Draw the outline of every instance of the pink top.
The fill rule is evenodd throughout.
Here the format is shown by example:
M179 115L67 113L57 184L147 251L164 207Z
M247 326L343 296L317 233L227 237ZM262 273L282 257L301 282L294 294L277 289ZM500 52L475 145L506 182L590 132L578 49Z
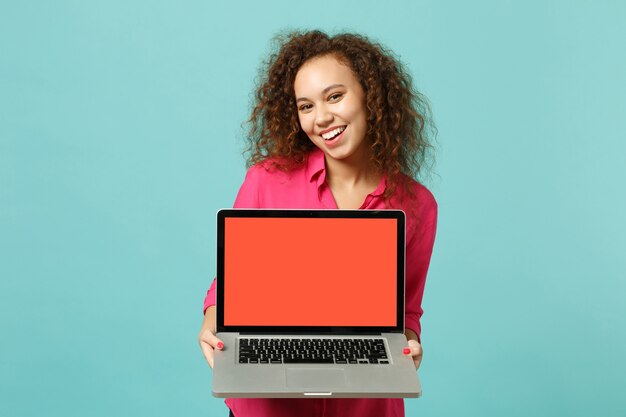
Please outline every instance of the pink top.
M266 168L264 164L254 166L249 169L235 201L234 208L284 208L307 209L337 209L337 205L325 178L326 174L323 151L316 149L311 152L303 165L288 173ZM421 305L426 277L435 237L437 217L437 204L431 193L422 185L412 180L411 185L415 193L414 207L399 202L395 199L386 204L382 197L387 183L384 177L374 192L368 194L360 209L380 209L391 208L402 209L406 214L406 286L405 327L420 335L420 318L423 312ZM404 404L402 399L257 399L233 398L225 401L236 417L284 417L296 415L302 417L325 416L404 416ZM215 279L205 297L204 309L216 304ZM396 195L402 192L399 187Z

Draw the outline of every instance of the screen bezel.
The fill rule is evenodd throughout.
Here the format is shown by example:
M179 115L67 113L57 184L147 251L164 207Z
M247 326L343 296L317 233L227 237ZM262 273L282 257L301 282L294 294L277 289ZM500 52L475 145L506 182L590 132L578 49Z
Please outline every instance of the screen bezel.
M217 212L217 279L216 316L217 332L227 332L277 334L371 334L404 332L405 252L405 213L400 210L313 210L259 209L222 209ZM397 219L397 246L398 250L397 263L397 281L396 326L252 326L224 326L224 278L225 230L225 219L234 217L253 218L344 218L367 219Z

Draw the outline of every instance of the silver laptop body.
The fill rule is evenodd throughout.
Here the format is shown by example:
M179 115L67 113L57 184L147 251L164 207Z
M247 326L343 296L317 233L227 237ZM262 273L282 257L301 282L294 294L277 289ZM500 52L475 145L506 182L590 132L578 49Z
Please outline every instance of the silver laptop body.
M212 390L215 397L292 398L419 397L422 390L412 358L401 354L407 344L404 331L405 215L399 210L275 210L223 209L217 213L217 335L224 343L224 349L215 351Z

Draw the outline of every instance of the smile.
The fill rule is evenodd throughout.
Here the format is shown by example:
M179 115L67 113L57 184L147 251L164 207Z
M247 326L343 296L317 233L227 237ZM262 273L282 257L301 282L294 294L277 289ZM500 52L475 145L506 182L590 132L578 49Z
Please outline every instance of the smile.
M324 133L320 135L324 140L329 141L333 139L340 134L346 129L346 126L343 126Z

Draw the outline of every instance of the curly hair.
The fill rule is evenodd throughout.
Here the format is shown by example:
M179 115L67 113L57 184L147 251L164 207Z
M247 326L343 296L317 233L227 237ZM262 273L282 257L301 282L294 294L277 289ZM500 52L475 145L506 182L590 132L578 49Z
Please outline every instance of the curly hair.
M247 166L266 162L283 171L288 171L305 161L307 153L315 147L300 127L294 90L294 83L297 72L305 62L316 57L332 55L352 70L364 90L367 112L367 135L372 151L372 164L389 178L384 198L391 198L398 185L404 186L411 196L410 178L419 179L432 167L432 154L431 133L435 132L427 99L413 88L411 78L402 65L388 50L364 36L346 33L330 36L320 31L279 34L275 39L278 48L272 52L260 71L259 87L256 92L254 105L249 121Z

